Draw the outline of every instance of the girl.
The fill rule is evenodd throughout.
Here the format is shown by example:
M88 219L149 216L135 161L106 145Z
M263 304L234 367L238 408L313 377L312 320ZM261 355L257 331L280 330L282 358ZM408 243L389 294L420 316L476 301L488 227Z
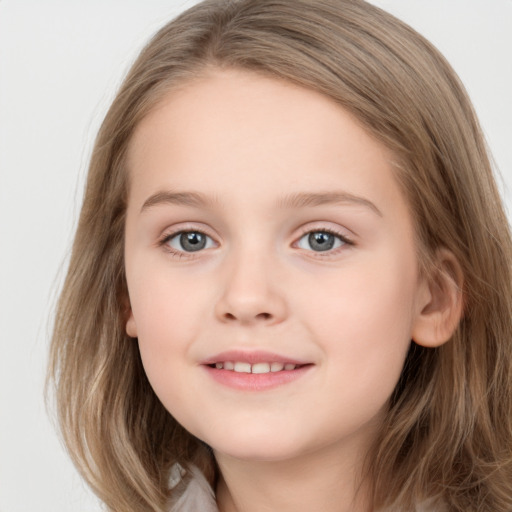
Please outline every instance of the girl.
M62 432L71 455L86 480L111 511L380 511L510 511L512 507L511 239L477 120L461 84L442 56L416 32L384 12L360 0L208 0L193 7L158 32L134 64L105 119L96 142L69 270L59 305L52 344L50 375L55 381Z

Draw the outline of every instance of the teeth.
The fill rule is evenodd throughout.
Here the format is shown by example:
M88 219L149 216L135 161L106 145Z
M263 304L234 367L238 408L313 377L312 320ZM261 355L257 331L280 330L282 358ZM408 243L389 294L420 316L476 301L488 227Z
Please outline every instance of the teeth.
M264 362L256 363L252 364L244 362L237 362L227 361L225 362L219 362L215 363L215 368L233 371L240 373L245 373L262 374L272 372L278 372L283 370L288 371L293 370L298 366L292 363L288 363L284 364L279 362L274 362L270 363Z
M251 373L251 364L249 363L239 362L235 362L234 365L234 370L235 372L246 373Z
M269 373L270 371L270 364L268 363L257 363L252 365L252 373L257 374L265 373Z
M270 371L273 372L277 372L283 370L284 366L282 363L274 362L273 362L270 367Z

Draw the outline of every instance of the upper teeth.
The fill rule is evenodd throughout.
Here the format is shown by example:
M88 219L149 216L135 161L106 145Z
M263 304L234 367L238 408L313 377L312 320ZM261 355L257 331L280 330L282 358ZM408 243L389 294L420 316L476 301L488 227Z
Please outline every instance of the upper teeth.
M224 362L219 362L214 365L218 369L230 370L241 373L250 373L259 374L272 372L276 372L284 370L294 370L297 365L290 363L282 364L284 363L275 362L269 363L263 362L251 364L246 362L235 362L228 361Z

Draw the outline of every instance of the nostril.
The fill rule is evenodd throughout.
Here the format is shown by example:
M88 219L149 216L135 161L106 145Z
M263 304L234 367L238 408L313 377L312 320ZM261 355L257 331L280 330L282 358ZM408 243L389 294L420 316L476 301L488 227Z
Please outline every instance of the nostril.
M273 316L269 313L261 313L257 315L256 318L262 318L266 320L271 318ZM232 320L236 319L236 316L231 313L226 313L225 316L228 319Z

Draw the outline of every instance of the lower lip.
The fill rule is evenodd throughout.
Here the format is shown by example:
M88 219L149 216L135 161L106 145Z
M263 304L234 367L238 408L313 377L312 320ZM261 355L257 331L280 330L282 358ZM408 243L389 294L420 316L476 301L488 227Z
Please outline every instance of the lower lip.
M209 366L202 366L214 380L223 385L234 389L246 391L261 391L275 388L297 380L309 372L313 365L305 365L293 370L284 370L277 372L273 372L258 374L238 372L214 368Z

